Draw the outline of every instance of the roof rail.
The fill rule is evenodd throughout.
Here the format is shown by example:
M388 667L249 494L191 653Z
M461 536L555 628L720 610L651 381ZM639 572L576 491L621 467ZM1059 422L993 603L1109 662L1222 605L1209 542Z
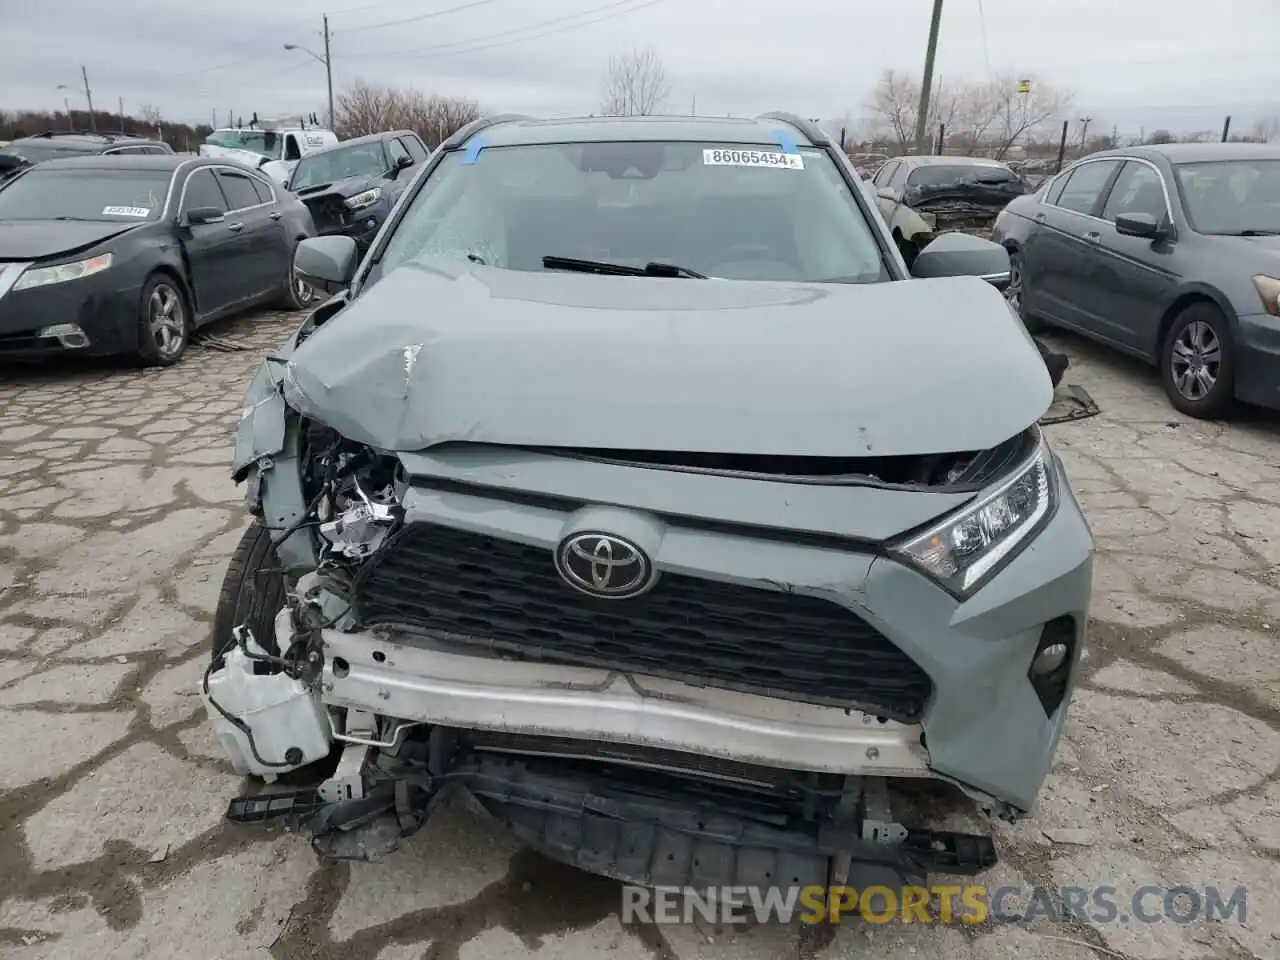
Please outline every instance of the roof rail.
M88 130L47 130L33 135L33 137L48 138L63 136L96 136L108 141L124 138L129 139L136 139L140 136L135 133L94 131Z
M814 146L830 145L832 142L830 137L814 122L788 112L776 111L762 114L756 119L778 121L786 123L799 130Z
M470 138L484 130L501 123L532 120L533 118L524 114L506 113L479 118L465 125L450 136L440 144L440 149L449 150L454 149L467 142Z

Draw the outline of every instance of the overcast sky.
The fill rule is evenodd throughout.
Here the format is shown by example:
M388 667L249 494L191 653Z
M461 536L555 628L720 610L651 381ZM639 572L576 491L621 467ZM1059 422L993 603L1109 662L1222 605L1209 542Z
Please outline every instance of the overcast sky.
M667 111L711 113L748 113L782 108L824 119L858 115L879 74L888 67L920 74L932 0L473 0L295 0L266 4L250 0L43 0L39 4L0 0L0 108L63 109L63 97L82 105L80 67L86 66L96 107L115 112L119 97L132 115L146 102L176 120L208 121L211 109L268 116L322 109L325 99L324 68L305 53L281 49L292 42L322 53L321 13L330 14L335 88L360 79L477 99L485 109L546 114L588 113L597 108L608 57L629 49L652 46L664 63L671 93ZM1254 115L1280 108L1280 0L945 0L937 67L942 79L983 79L989 72L1029 74L1074 91L1078 111L1124 125L1162 126L1175 108Z

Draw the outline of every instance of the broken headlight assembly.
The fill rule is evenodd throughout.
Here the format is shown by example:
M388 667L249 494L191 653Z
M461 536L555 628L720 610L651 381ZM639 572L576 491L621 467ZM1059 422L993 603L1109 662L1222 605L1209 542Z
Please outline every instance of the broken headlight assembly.
M358 563L375 553L404 517L400 499L405 485L397 458L346 440L327 427L312 423L307 430L307 455L304 459L304 483L311 497L308 517L320 535L321 562Z
M1032 454L996 487L942 521L896 545L890 552L925 573L954 595L962 599L970 595L1016 555L1043 527L1055 510L1058 495L1052 474L1052 454L1041 435Z

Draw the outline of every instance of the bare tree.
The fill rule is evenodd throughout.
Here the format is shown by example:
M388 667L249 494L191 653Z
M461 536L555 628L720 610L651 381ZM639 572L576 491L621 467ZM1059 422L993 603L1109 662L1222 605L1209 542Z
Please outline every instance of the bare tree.
M428 147L433 149L456 130L481 116L481 107L475 102L463 99L434 96L411 89L402 89L370 84L360 81L341 93L336 99L333 129L343 139L394 129L410 129L417 133Z
M653 48L645 48L610 58L601 111L608 116L641 116L653 114L662 106L669 94L664 67Z
M153 128L160 126L163 121L163 113L157 106L149 103L140 105L137 116L146 126Z
M866 106L878 125L887 127L890 134L904 151L913 138L920 90L919 84L904 74L890 69L884 72L871 94Z
M992 90L997 118L994 124L995 142L994 159L1003 159L1011 148L1026 136L1031 136L1049 120L1060 119L1070 107L1073 99L1070 91L1061 91L1045 84L1032 80L1029 91L1019 92L1024 78L1006 76L993 81Z
M1257 120L1253 125L1249 139L1259 142L1268 142L1280 135L1280 114L1274 114L1269 117Z

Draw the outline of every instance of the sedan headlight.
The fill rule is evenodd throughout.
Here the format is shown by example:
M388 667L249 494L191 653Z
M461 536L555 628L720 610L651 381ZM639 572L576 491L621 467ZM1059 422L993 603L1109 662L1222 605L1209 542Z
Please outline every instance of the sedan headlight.
M1042 437L1033 456L1023 463L1012 476L971 504L941 522L895 547L892 552L927 574L954 595L963 598L972 593L1013 557L1020 548L1041 529L1055 507L1057 492L1051 475L1050 452Z
M1280 316L1280 279L1264 275L1257 275L1252 278L1253 282L1267 313L1276 316Z
M82 278L104 271L111 266L113 257L110 252L72 263L44 267L28 268L19 278L13 286L13 291L22 290Z
M360 193L345 200L345 205L348 209L355 210L361 209L372 205L380 199L382 193L380 188L376 187Z

